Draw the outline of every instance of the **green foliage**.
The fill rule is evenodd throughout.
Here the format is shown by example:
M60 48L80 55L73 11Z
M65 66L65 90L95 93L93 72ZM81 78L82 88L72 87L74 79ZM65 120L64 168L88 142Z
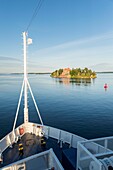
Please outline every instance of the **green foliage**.
M61 75L63 71L63 69L59 69L58 72L59 75Z
M78 68L74 69L74 67L70 72L71 78L96 78L96 73L94 72L91 71L93 70L86 68L82 69Z
M70 71L70 75L73 76L77 76L81 75L82 70L79 68L74 69L74 68Z
M63 69L58 69L60 70L57 70L51 73L52 78L53 77L57 77L61 75L63 71Z

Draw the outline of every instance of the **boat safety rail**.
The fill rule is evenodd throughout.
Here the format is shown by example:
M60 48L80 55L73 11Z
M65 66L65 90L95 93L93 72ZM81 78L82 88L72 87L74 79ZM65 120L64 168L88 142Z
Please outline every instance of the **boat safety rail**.
M95 170L98 166L98 170L103 170L102 167L103 158L104 159L108 158L112 156L113 156L113 137L104 137L106 138L91 139L93 140L82 141L78 142L77 151L77 167L82 170L83 169L85 169L82 167L86 167L90 169L93 168Z
M66 131L65 131L55 128L48 126L43 125L42 127L42 125L28 122L27 124L26 122L26 132L32 133L36 135L37 135L41 136L39 135L41 132L46 136L44 137L48 138L50 137L55 139L59 141L57 142L61 144L60 145L62 148L62 144L65 143L69 144L70 148L71 147L77 148L77 142L80 141L85 141L87 140L79 136L73 134Z
M77 142L80 141L85 141L87 140L83 138L68 132L55 128L39 124L28 122L29 123L25 123L16 128L16 129L8 134L1 140L0 141L0 147L1 153L8 147L12 147L13 144L17 142L19 137L20 137L26 133L30 133L34 134L38 136L40 136L44 134L46 138L49 138L50 137L55 139L59 141L57 142L60 143L60 147L62 147L63 143L67 143L71 147L77 148Z
M102 170L102 164L93 154L80 143L78 141L77 152L77 168L75 169L80 170L92 170L92 163L94 163L94 165L93 170Z
M0 140L0 149L1 153L6 149L8 148L6 147L12 147L12 145L18 141L18 137L19 139L23 134L24 136L25 131L24 130L22 134L21 131L22 128L25 129L24 126L24 124L23 124L21 125L14 130L8 134L3 138Z
M34 170L40 169L43 170L48 170L46 169L50 170L55 169L60 170L64 170L64 169L56 156L53 151L53 149L49 149L49 150L42 152L38 154L36 154L32 156L26 158L16 162L17 163L13 163L7 166L2 168L1 170L9 170L16 169L14 170L19 169L29 169L29 167L33 167Z
M113 152L113 136L109 137L106 137L94 139L85 141L80 141L80 142L86 149L90 150L91 153L96 156L101 156L102 153L102 155L104 154L108 154L108 153L112 154Z

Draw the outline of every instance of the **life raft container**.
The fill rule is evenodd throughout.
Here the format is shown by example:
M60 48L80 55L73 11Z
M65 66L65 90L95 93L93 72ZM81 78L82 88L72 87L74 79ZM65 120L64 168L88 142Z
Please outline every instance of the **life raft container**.
M24 134L24 129L25 128L21 127L19 129L19 134L22 135Z

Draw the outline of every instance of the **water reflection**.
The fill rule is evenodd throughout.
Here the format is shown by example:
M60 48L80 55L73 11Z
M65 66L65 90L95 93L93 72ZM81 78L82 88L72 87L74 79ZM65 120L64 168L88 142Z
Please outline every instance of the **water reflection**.
M89 78L90 79L86 78L88 79L78 79L80 78L75 79L63 78L54 78L55 82L58 83L66 85L73 84L71 85L82 86L90 86L92 82L93 83L95 82L94 78L93 80Z

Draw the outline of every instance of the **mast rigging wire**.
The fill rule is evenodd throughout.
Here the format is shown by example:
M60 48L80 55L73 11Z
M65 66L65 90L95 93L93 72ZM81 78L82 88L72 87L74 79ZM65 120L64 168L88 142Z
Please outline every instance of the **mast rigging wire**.
M28 27L27 25L26 32L27 32L33 21L35 17L36 17L40 10L44 1L45 0L39 0L37 4L35 9L34 10L33 14L30 21L29 22Z

